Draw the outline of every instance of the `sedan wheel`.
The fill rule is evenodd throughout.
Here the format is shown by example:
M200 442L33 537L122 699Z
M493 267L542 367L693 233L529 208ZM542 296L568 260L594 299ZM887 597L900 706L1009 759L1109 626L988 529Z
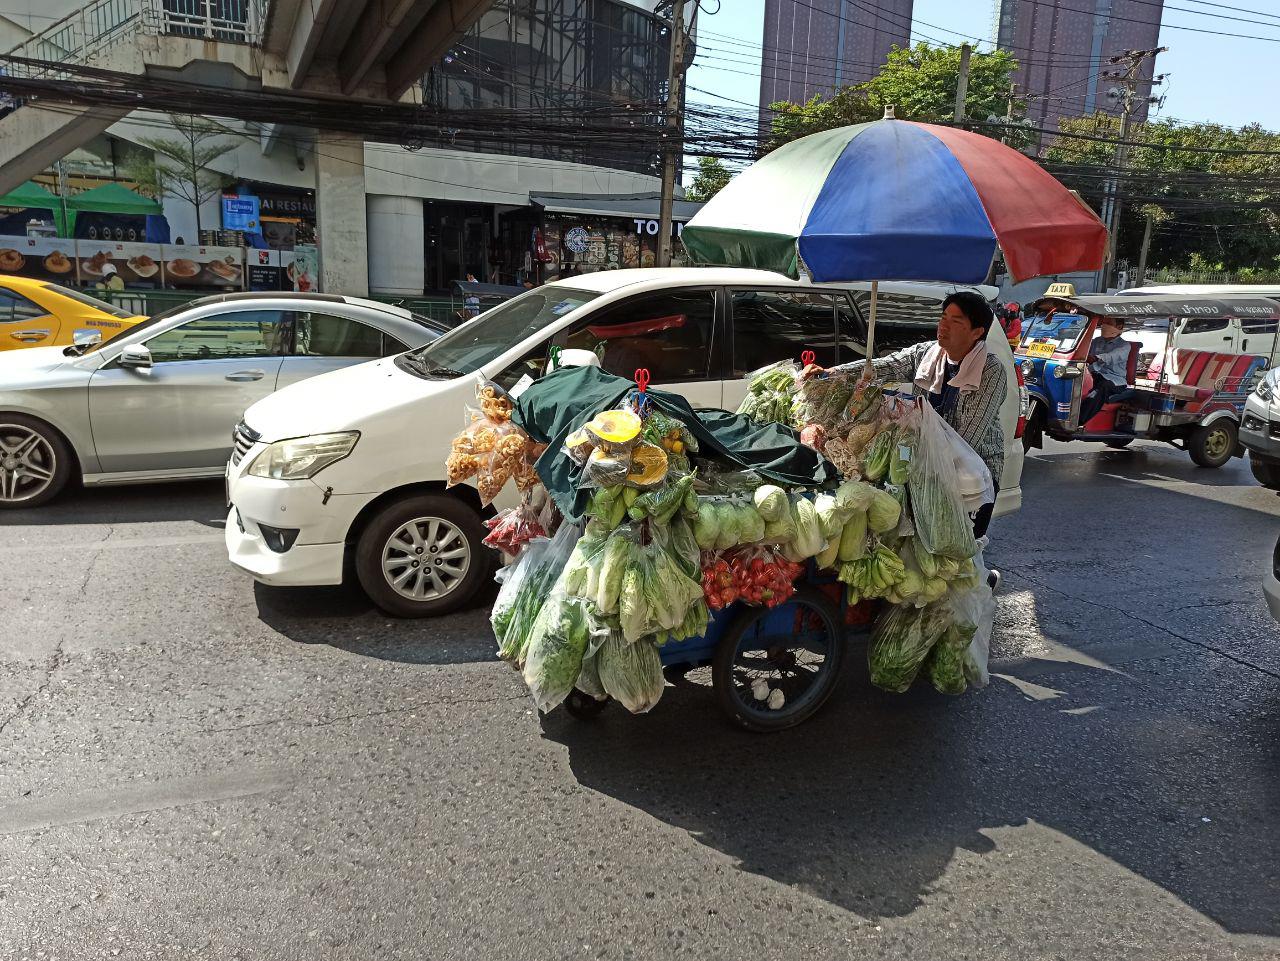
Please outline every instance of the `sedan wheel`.
M470 566L471 552L465 537L459 529L448 521L437 517L417 517L405 523L392 534L385 544L382 555L382 569L388 585L400 595L412 601L434 600L445 596L461 584Z
M70 471L69 454L61 438L40 422L18 415L0 415L0 508L34 507L47 501L57 494L65 484Z

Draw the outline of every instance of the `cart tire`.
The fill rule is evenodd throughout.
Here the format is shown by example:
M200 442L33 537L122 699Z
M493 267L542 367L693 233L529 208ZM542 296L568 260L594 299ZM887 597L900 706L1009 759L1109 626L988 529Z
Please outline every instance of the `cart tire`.
M1265 459L1256 454L1251 452L1249 458L1251 472L1257 481L1263 486L1275 490L1280 490L1280 461Z
M838 683L844 659L845 637L838 610L821 591L805 585L788 602L773 609L745 606L725 632L716 649L712 674L715 695L722 710L739 725L754 732L774 732L792 727L811 717L832 694ZM772 709L754 698L743 679L751 675L738 672L740 654L745 654L744 646L767 655L760 661L771 671L792 670L792 678L797 679L804 675L795 672L797 651L816 653L812 648L821 648L822 663L809 676L808 683L799 691L792 685L792 698L780 708ZM794 632L767 638L778 642L762 650L760 631L771 617L790 611L795 618L805 617L808 628L804 645L798 644Z
M1125 438L1127 439L1110 441L1106 442L1105 446L1114 449L1126 449L1132 442L1132 438Z
M1199 466L1209 468L1219 468L1226 464L1234 454L1237 446L1237 426L1234 421L1225 418L1208 425L1196 428L1189 436L1187 442L1187 450L1193 461Z
M575 688L569 694L563 703L569 714L579 720L591 720L597 717L608 704L608 700L600 700Z

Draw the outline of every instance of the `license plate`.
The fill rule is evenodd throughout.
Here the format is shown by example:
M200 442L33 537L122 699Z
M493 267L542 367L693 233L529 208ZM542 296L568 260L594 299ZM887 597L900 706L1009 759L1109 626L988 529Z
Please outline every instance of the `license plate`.
M1052 357L1058 346L1054 343L1031 343L1026 348L1026 355L1033 357L1045 358Z

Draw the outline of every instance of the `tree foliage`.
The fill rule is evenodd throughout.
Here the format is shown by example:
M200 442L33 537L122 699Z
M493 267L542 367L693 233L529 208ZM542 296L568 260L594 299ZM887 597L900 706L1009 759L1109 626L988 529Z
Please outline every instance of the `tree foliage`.
M175 131L175 137L139 137L138 142L150 153L137 155L125 165L125 175L135 183L141 192L157 199L167 194L184 200L195 208L197 232L201 229L201 206L220 193L226 179L224 175L212 169L210 165L236 147L235 143L223 139L225 132L223 128L201 117L189 115L169 115Z
M1236 129L1213 123L1180 124L1168 119L1130 125L1128 140L1169 149L1130 146L1121 180L1123 206L1117 258L1137 263L1146 214L1151 214L1154 228L1148 267L1186 267L1235 271L1246 268L1280 266L1280 212L1275 185L1280 184L1280 135L1255 124ZM1044 159L1052 172L1100 210L1106 181L1114 171L1115 144L1060 136L1050 142ZM1059 128L1065 133L1118 139L1120 120L1101 113L1095 117L1064 119ZM1197 152L1188 147L1230 151L1272 151L1272 155Z
M691 185L686 191L686 199L696 202L707 202L731 181L733 176L720 159L712 156L702 156L697 159L698 171Z
M828 129L880 119L886 105L894 105L897 118L927 122L952 121L960 69L960 48L931 46L925 42L906 48L894 47L877 75L865 83L845 87L829 99L817 94L804 104L780 102L769 105L775 112L767 150L772 150L792 140ZM1005 51L982 53L974 51L971 55L966 101L966 116L984 121L990 118L1021 117L1025 111L1025 101L1011 97L1013 72L1017 69L1017 60Z

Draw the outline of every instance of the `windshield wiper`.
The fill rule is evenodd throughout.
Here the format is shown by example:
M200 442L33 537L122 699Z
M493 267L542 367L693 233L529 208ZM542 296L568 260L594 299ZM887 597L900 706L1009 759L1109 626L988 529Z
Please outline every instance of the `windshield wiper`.
M420 376L429 377L454 377L463 376L462 372L429 363L415 353L407 353L397 358L397 362Z

